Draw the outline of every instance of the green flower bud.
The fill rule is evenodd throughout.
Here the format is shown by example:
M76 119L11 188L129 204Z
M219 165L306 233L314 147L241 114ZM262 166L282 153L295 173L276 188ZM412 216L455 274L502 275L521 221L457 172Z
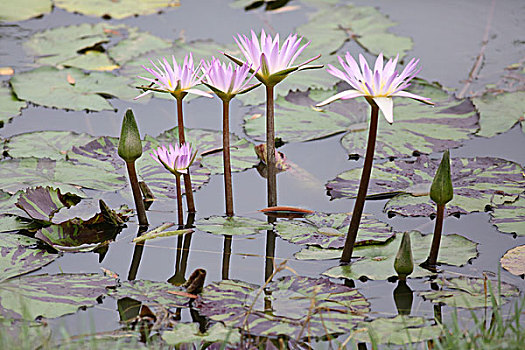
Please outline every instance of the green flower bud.
M132 110L128 109L124 117L122 125L120 140L119 139L118 155L127 162L133 162L142 155L142 145L138 128Z
M406 276L410 275L413 271L414 267L411 247L410 236L410 232L404 232L399 249L394 262L394 268L398 275L400 279L405 280Z
M445 150L442 160L437 171L430 190L430 197L436 204L440 205L444 205L450 201L453 197L453 188L451 179L450 166L450 160L449 151Z

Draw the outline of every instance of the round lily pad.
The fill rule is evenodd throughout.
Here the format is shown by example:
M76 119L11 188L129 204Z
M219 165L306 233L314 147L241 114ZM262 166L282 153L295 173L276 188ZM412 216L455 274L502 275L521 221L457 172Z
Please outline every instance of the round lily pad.
M316 213L311 215L305 216L303 220L297 220L279 221L276 225L277 234L282 238L296 244L316 245L325 248L343 248L351 218L351 213L342 213L334 214ZM390 226L375 219L371 215L364 214L361 220L360 228L355 246L374 244L382 244L392 238L395 234Z
M507 251L500 261L502 267L511 273L515 275L521 276L525 276L525 245L522 245L511 249Z
M496 95L488 94L472 99L475 106L480 115L480 129L476 135L487 137L491 137L495 135L506 131L513 127L516 123L520 123L525 133L525 106L523 102L525 98L525 91L517 91L515 92L508 92Z
M54 4L58 7L70 12L80 13L86 15L108 18L121 19L132 16L153 14L160 11L165 8L180 6L179 0L121 0L117 2L106 0L95 0L91 1L73 0L54 0Z
M446 208L448 214L458 213L463 214L478 211L483 211L487 205L492 205L495 198L500 197L499 202L514 201L523 190L525 179L523 168L518 164L498 158L484 157L451 159L451 174L454 191L454 197ZM414 160L397 160L374 165L368 190L368 196L396 196L387 202L385 211L407 216L428 216L435 213L435 205L428 196L430 186L440 163L440 159L432 159L423 155ZM356 196L362 169L354 169L341 174L335 179L328 182L326 186L332 199Z
M234 216L235 217L229 217L213 216L197 222L197 228L200 230L219 235L245 235L256 234L266 230L272 230L273 226L272 225L260 220L251 218Z
M21 114L21 109L26 107L27 103L16 98L16 96L12 93L11 89L5 87L0 85L0 104L2 108L0 111L0 126L2 126L11 119L11 118Z
M270 282L265 288L263 293L258 293L259 287L239 281L227 280L212 284L207 286L194 304L201 314L223 323L228 327L239 328L252 335L270 336L285 335L295 339L311 337L322 337L331 334L348 332L360 321L364 320L366 314L369 310L369 302L355 289L339 284L333 283L324 278L318 279L296 276L287 276L276 281Z
M9 22L26 20L31 18L41 16L44 14L50 13L52 9L52 0L18 0L16 1L7 1L3 2L2 7L2 11L0 14L0 21L7 21Z
M512 233L518 236L525 236L525 230L524 224L525 220L525 200L521 195L517 200L512 203L497 205L490 214L491 217L490 222L496 226L499 231L507 233Z

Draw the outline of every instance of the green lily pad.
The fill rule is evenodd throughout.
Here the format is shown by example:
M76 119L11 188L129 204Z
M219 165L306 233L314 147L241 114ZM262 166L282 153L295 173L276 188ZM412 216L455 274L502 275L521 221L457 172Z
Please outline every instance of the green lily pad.
M12 118L21 114L21 109L26 108L28 104L24 101L19 101L10 89L0 85L0 104L2 108L0 112L0 127L2 126Z
M188 307L189 298L186 296L170 293L180 291L180 287L177 287L165 282L156 282L144 280L135 280L133 281L123 281L118 289L110 291L109 295L115 299L130 298L140 302L151 307L171 307L184 308Z
M171 42L155 36L150 33L141 31L135 27L126 27L127 35L124 39L120 40L117 44L108 48L108 55L120 65L124 64L134 58L149 52L156 52L171 47Z
M343 248L352 214L348 213L329 214L321 213L316 213L307 216L302 220L290 220L277 222L276 227L277 234L282 238L296 244L316 245L325 248ZM390 226L375 219L371 215L364 214L361 220L356 246L374 244L382 244L392 238L395 234Z
M103 71L112 71L119 68L106 54L98 51L90 50L79 56L64 61L60 64L65 67L72 67L79 68L84 70Z
M523 131L525 132L525 106L524 102L525 96L525 91L518 91L514 92L508 92L497 95L490 94L486 94L480 97L474 98L472 100L480 116L480 129L476 135L487 137L491 137L495 135L506 131L513 127L516 123L520 123Z
M62 194L60 190L49 187L45 188L40 186L39 187L27 189L20 194L16 204L16 206L25 211L31 219L47 222L52 222L55 214L63 208L68 208L76 204L80 201L80 197L68 193Z
M13 194L0 190L0 213L10 215L14 215L25 218L30 219L30 218L24 211L17 207L16 208L16 203L21 193L23 193L23 189Z
M54 261L59 256L56 254L51 254L44 250L35 248L39 240L25 236L16 234L0 234L0 282L2 282L10 278L34 271ZM0 283L0 290L2 288Z
M236 343L240 341L240 335L238 331L226 327L221 323L215 323L204 333L200 332L198 323L177 323L173 330L162 333L162 338L168 345L173 346L194 343L200 344L205 343L219 343L223 344L232 343Z
M74 145L85 144L96 138L85 133L80 134L68 131L41 131L37 132L26 133L13 136L5 140L4 149L4 153L13 158L31 157L42 158L48 158L56 160L62 159L66 159L67 151L71 149Z
M286 335L294 339L310 337L322 337L331 334L348 332L360 321L364 320L366 314L369 310L369 303L356 289L331 282L327 279L318 279L296 276L287 276L276 281L270 282L265 288L263 293L258 294L259 287L239 281L227 280L212 284L207 286L194 304L201 314L223 323L228 327L239 328L252 335L271 336Z
M501 266L508 271L513 274L519 276L525 276L525 245L522 245L511 249L506 252L504 256L500 260Z
M80 0L54 0L54 4L58 7L70 12L78 13L90 16L94 16L106 18L121 19L132 16L153 14L167 8L180 6L179 0L142 0L138 1L132 0L121 0L117 2L106 0L95 0L87 2Z
M267 230L272 230L273 226L263 221L256 219L236 216L232 217L213 216L197 222L197 229L217 235L231 235L233 236L257 234Z
M2 4L2 11L0 14L0 21L5 21L9 22L26 20L31 18L41 16L44 14L50 13L52 9L52 4L51 0L23 0L19 1L7 1Z
M49 275L48 274L27 276L0 282L0 313L5 317L33 320L37 317L54 318L75 312L80 308L90 307L99 304L97 300L107 292L107 288L116 288L116 279L94 274L67 274Z
M448 94L437 84L432 84L421 81L412 83L409 91L419 95L431 98L435 104L432 108L425 104L406 98L394 98L394 124L389 124L381 117L378 128L376 146L375 157L380 158L405 157L417 153L428 154L458 147L473 136L478 129L478 117L470 101L466 100L458 100ZM362 115L358 123L349 128L348 132L341 140L342 145L350 154L364 156L368 137L368 114ZM346 109L353 108L346 101L336 102Z
M128 85L132 82L124 77L118 77L106 72L92 72L88 74L77 68L69 68L60 70L56 68L46 66L37 68L31 71L19 73L11 78L11 84L18 98L43 106L60 108L72 110L88 110L97 111L114 109L104 96L111 96L127 100L133 99L137 94L136 90ZM34 82L45 82L45 84L38 84Z
M382 245L359 246L354 249L353 258L361 257L350 265L333 267L322 274L335 278L344 278L355 279L365 276L370 279L379 280L385 280L390 277L397 275L394 269L394 261L403 235L397 235L394 239ZM440 247L440 253L438 259L439 263L456 266L461 266L477 256L477 244L463 237L456 234L442 236ZM430 249L433 235L431 234L425 236L417 231L410 232L412 247L412 251L414 263L414 272L409 276L414 278L432 275L432 273L418 265L427 259ZM298 259L324 259L329 258L328 253L332 253L332 258L341 258L342 249L323 249L315 247L309 247L294 256Z
M502 297L518 297L520 293L519 289L509 284L492 280L492 281L474 277L461 276L450 278L440 278L435 281L441 289L437 291L427 291L419 293L422 297L434 303L444 303L453 307L470 308L474 308L492 306L492 295L498 304Z
M479 211L484 211L487 205L491 205L496 197L502 197L502 202L515 200L522 191L525 183L524 169L519 165L502 159L487 157L451 159L451 174L454 191L454 197L446 209L448 214L458 213L463 214ZM428 196L430 186L440 161L423 155L414 160L397 160L374 165L368 190L368 196L396 196L387 202L385 211L407 216L429 216L435 212L435 206ZM341 174L335 179L328 182L326 186L332 199L356 196L361 174L361 169L354 169Z
M25 230L32 230L36 229L40 227L40 225L32 221L28 221L27 219L12 215L0 215L0 232L7 232Z
M525 200L523 197L519 197L515 202L496 206L490 214L490 222L497 227L499 231L507 233L512 233L518 236L525 236L525 228L523 224L525 221Z
M364 322L360 324L354 334L354 339L360 342L371 342L383 344L390 344L401 345L411 343L417 343L437 338L442 334L443 330L440 325L436 325L432 322L421 317L414 317L399 315L394 318L379 318L375 319L370 322Z

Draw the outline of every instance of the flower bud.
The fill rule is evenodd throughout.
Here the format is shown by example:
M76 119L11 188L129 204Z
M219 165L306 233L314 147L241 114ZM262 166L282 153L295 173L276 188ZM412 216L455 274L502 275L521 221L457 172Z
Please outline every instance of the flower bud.
M447 150L443 153L443 157L435 176L430 189L430 197L436 204L440 205L444 205L450 201L453 197L453 188L451 179L450 166L450 160L449 151Z
M127 162L133 162L142 155L142 145L137 125L132 110L128 109L125 115L123 120L118 150L118 155Z
M414 267L411 247L410 236L410 232L404 232L402 238L399 249L394 262L394 268L398 275L401 280L405 280L406 276L410 275L413 271Z

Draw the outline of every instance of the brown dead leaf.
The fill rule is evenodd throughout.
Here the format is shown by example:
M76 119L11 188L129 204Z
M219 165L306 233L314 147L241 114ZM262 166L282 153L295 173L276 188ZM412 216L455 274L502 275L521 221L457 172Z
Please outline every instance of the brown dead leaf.
M197 295L192 294L180 291L168 291L168 293L176 295L190 298L194 299L197 298Z
M72 85L75 85L76 82L72 75L68 73L66 78L68 83Z

